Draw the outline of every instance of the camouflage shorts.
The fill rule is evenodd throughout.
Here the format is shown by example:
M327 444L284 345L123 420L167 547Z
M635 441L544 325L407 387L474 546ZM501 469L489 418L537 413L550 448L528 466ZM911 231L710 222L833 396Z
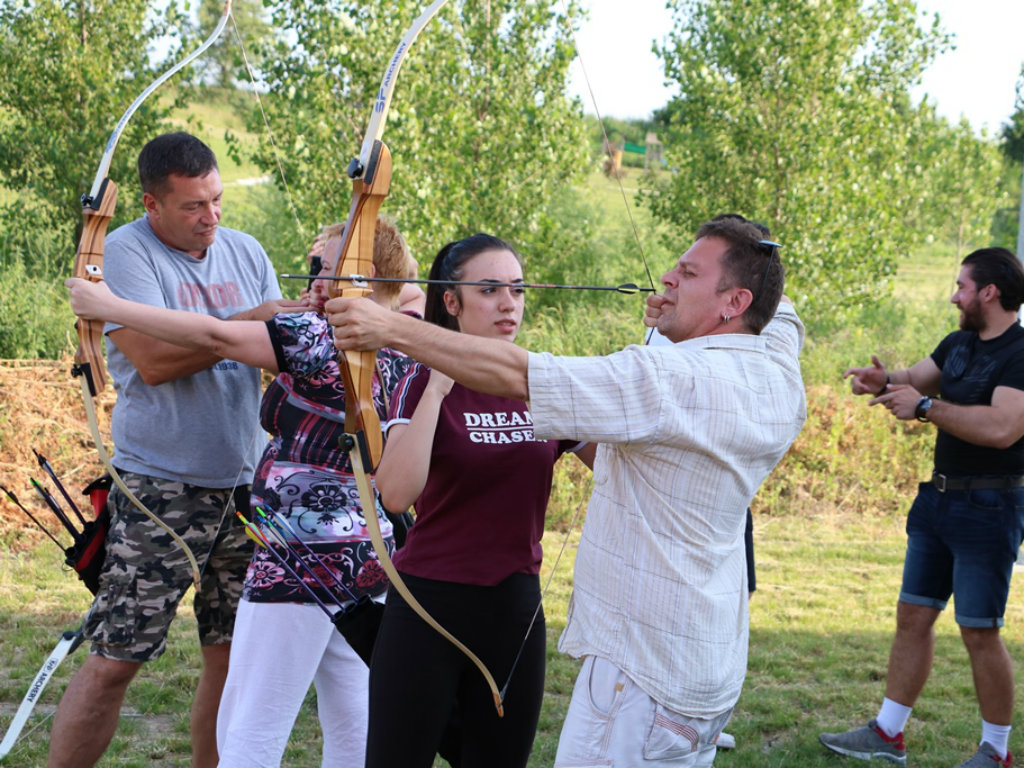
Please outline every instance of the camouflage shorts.
M154 660L164 652L168 629L179 602L193 582L192 570L183 550L169 535L139 510L115 487L109 498L112 518L106 544L107 552L100 579L100 588L84 620L85 636L92 641L92 653L116 660L138 662ZM200 566L201 588L193 599L201 645L230 643L240 593L253 547L235 514L231 490L211 489L127 472L122 474L127 485L145 506L180 535L193 552Z

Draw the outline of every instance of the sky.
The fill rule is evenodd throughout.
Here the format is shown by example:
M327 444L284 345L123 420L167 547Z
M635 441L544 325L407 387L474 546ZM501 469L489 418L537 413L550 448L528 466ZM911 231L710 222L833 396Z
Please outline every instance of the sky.
M945 31L954 34L956 49L940 56L926 73L914 96L928 96L937 106L939 114L955 122L964 114L977 131L985 127L994 134L1014 111L1015 87L1024 59L1024 2L1020 0L918 0L919 10L939 14ZM664 86L660 62L651 51L652 40L663 38L671 26L671 16L662 0L582 0L583 6L590 9L590 17L577 34L580 55L572 68L572 85L588 113L594 114L594 102L603 116L645 117L668 101L676 92ZM587 92L579 61L581 57L595 98Z

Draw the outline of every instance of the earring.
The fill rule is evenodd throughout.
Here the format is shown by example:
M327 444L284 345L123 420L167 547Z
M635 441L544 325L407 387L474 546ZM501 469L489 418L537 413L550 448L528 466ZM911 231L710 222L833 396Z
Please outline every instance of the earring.
M728 324L730 320L731 319L729 314L723 314L722 316L722 320L724 324Z

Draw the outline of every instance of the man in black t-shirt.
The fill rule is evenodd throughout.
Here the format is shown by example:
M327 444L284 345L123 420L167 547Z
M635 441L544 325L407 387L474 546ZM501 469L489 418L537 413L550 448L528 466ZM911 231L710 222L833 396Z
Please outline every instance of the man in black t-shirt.
M876 356L869 367L848 369L853 393L873 395L870 405L883 404L897 419L932 422L937 428L934 473L930 482L922 483L907 520L908 545L897 611L897 629L890 653L885 696L877 717L861 729L820 735L821 742L832 751L860 758L906 763L903 728L931 670L935 638L933 626L952 593L955 597L955 617L970 659L982 720L981 748L959 768L991 768L1013 764L1008 745L1013 712L1014 683L1012 662L1000 635L1013 565L1022 541L1024 517L1024 330L1017 320L1024 295L1024 269L1012 253L999 247L975 251L964 259L952 301L960 311L960 331L949 334L929 357L906 369L887 373Z

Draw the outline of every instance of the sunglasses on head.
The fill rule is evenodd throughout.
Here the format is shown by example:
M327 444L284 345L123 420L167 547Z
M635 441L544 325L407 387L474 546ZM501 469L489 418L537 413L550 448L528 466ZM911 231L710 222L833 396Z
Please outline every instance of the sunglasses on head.
M778 257L778 252L782 245L776 242L768 240L760 240L758 245L769 249L769 258L762 280L757 296L758 298L763 294L768 276L774 260Z

